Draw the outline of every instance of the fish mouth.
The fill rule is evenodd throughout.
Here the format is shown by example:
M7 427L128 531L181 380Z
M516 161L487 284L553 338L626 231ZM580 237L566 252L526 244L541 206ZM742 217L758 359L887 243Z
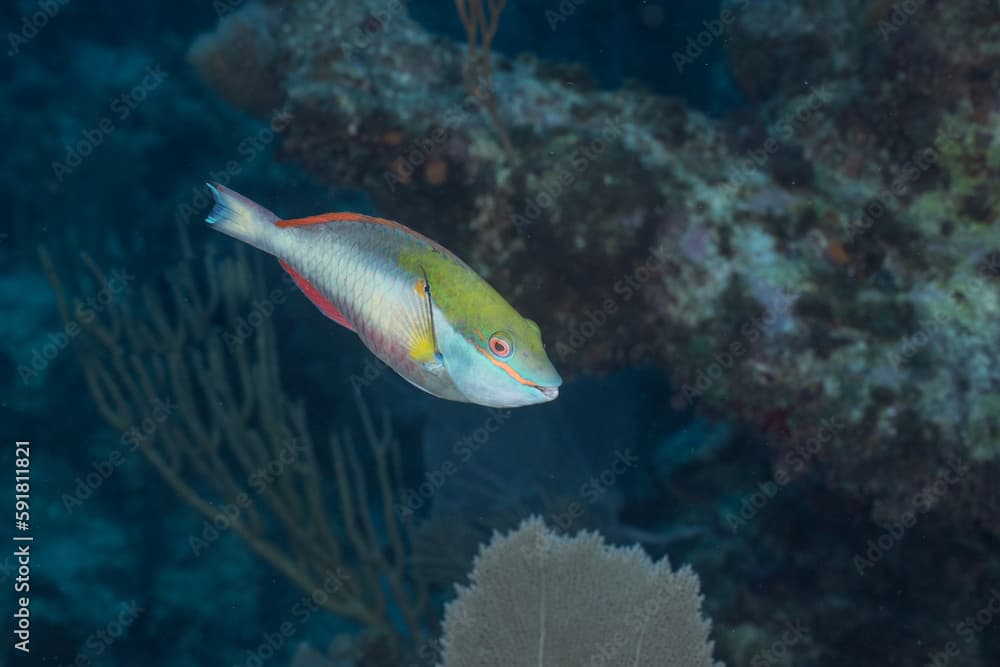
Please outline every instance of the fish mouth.
M548 400L553 400L558 397L559 392L559 388L554 386L548 386L533 385L534 388L541 392L544 397Z

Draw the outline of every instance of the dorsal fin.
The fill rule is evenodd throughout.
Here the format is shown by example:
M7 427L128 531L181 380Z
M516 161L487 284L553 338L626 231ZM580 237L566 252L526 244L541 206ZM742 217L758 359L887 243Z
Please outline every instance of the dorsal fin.
M311 283L302 276L283 260L279 260L280 265L292 278L295 283L299 288L321 312L339 324L352 331L356 331L355 327L339 310L336 306L323 296L319 290Z
M332 212L318 215L292 219L278 220L273 224L280 228L288 228L305 227L340 222L367 222L382 225L400 230L431 245L436 251L451 255L448 251L435 241L401 223L392 220L350 212Z
M335 212L299 218L276 221L275 225L282 228L289 227L296 227L314 225L335 222L343 222L360 221L369 222L402 228L412 231L399 223L389 220L361 214L348 212Z

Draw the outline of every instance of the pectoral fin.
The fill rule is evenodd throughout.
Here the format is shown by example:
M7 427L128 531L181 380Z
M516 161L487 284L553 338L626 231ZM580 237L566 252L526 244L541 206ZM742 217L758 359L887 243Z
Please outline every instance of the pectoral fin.
M406 313L402 324L410 358L415 362L423 366L428 371L436 371L443 367L443 358L439 350L434 329L432 293L430 284L427 279L426 274L421 267L421 277L417 279L413 285L412 306L406 309Z

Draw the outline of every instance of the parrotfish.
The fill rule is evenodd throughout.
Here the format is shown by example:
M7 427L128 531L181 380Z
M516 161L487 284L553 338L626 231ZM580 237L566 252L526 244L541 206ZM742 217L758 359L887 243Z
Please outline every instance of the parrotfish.
M213 228L275 256L299 288L324 315L356 333L371 352L410 383L436 397L492 407L515 407L555 400L562 379L545 352L538 324L521 316L487 281L442 245L397 222L355 213L330 213L294 219L281 219L268 209L219 184L208 183L216 203L206 220Z

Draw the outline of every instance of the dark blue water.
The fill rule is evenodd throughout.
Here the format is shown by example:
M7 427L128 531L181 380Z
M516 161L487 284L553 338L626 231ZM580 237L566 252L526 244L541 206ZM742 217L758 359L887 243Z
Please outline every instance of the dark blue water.
M5 157L0 167L0 397L8 529L0 567L7 644L0 665L329 667L521 665L937 666L1000 665L1000 462L1000 361L998 357L1000 178L1000 7L988 2L609 2L605 0L398 3L393 0L121 3L48 0L5 3L0 11L7 53L0 65ZM399 221L449 248L540 328L547 355L564 380L553 403L508 408L447 401L418 390L375 358L358 336L326 319L267 254L215 232L203 222L213 203L206 180L228 186L287 218L347 210ZM472 339L482 297L448 320ZM529 345L515 340L512 364L521 371ZM472 36L459 11L484 12Z

